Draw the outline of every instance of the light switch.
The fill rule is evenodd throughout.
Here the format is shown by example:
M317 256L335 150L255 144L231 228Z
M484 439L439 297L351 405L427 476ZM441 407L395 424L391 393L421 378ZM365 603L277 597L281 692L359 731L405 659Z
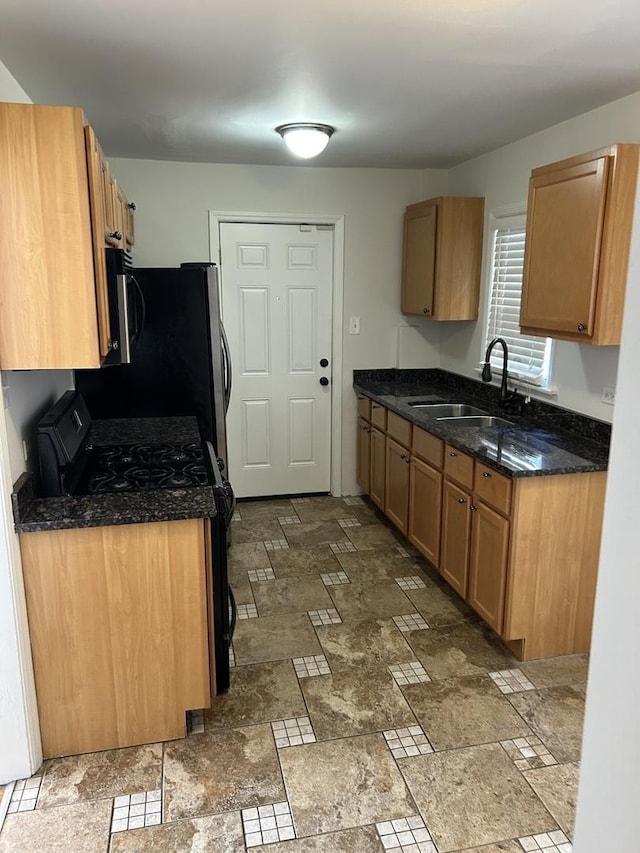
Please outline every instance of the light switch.
M354 335L360 335L360 316L353 316L350 318L349 329L349 334Z

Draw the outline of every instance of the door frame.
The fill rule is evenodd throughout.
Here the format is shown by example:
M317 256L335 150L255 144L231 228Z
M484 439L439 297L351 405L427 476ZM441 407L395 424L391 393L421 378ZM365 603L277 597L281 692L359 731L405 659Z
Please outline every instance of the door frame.
M334 229L331 304L331 350L332 366L331 399L330 495L340 496L342 492L342 441L343 341L344 250L345 218L343 214L310 214L209 210L209 223L210 260L220 266L220 286L222 290L222 274L220 240L220 223L242 223L310 225L331 225Z

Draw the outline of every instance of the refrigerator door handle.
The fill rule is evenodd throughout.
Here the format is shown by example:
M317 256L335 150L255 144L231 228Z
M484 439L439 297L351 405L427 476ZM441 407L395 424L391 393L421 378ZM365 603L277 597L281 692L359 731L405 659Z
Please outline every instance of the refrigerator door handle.
M228 411L232 388L232 367L230 349L228 339L223 325L221 321L220 326L222 345L222 351L224 367L224 381L225 415Z
M237 606L233 592L232 588L229 585L228 590L229 601L231 612L231 619L229 629L229 633L228 640L230 644L234 635L237 619Z

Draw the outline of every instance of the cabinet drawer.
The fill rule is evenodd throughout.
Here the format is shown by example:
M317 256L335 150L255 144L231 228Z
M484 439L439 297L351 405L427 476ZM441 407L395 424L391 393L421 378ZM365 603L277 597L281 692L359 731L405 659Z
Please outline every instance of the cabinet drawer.
M447 444L445 447L445 453L444 466L447 476L469 489L473 487L473 474L474 462L473 458Z
M371 415L371 402L370 398L360 395L359 394L357 402L358 417L363 418L369 422Z
M388 410L387 415L387 435L396 440L399 444L403 445L407 449L411 447L412 424L403 418Z
M378 403L371 401L371 421L372 425L384 432L386 431L387 423L387 410L385 407Z
M412 451L418 456L438 468L442 468L443 463L444 441L416 426L413 427Z
M475 494L484 501L505 515L509 515L511 510L512 484L512 479L476 461L475 482Z

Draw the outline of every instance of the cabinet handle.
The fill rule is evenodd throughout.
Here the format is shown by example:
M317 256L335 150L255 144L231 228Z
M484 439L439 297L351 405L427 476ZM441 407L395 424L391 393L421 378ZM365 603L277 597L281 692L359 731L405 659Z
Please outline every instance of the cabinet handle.
M483 475L481 475L485 478L489 478L491 477L491 473L489 472L483 472Z
M459 498L458 501L459 504L465 504L467 502L466 499L462 498Z
M122 239L122 233L119 231L113 231L115 232L111 232L110 237L118 241Z
M477 506L472 504L470 506L470 511L475 511L477 508Z
M372 404L372 409L378 409L382 408L382 406L374 404Z
M579 332L583 332L587 329L586 328L585 324L581 323L578 323L577 328L577 329Z
M449 456L452 457L456 457L457 455L454 451L450 451Z

